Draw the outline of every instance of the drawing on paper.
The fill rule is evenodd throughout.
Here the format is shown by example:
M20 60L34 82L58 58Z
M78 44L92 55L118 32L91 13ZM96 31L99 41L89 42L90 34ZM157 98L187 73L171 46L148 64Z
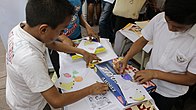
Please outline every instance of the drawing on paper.
M60 77L57 81L59 84L58 84L60 88L64 89L65 90L69 90L73 89L74 86L76 82L82 82L83 80L83 76L81 76L79 72L75 70L74 70L70 73L65 73L61 76Z
M130 75L127 73L120 75L124 78L123 79L132 81L133 80L131 76L132 75Z
M131 97L129 98L131 98L135 101L141 101L145 99L145 95L143 94L142 93L140 90L136 89L136 90L133 96Z
M142 29L140 27L136 25L131 25L133 26L128 29L134 32L141 32Z
M131 80L126 80L122 77L118 75L116 75L114 76L117 82L117 83L121 90L124 96L128 103L135 103L146 100L148 99L147 94L148 94L147 92L142 85L138 85L137 83L133 82L129 81Z
M90 106L92 110L101 110L106 108L107 107L111 106L112 104L112 103L108 97L106 93L105 95L91 95L87 96L87 99L86 100Z
M78 48L84 49L85 50L90 53L95 53L96 49L101 45L97 42L93 42L86 40L82 40L77 47Z
M64 88L66 90L71 90L72 89L74 85L74 81L68 83L60 82L59 83L61 88Z
M84 46L90 45L94 43L95 42L92 42L87 40L84 42Z

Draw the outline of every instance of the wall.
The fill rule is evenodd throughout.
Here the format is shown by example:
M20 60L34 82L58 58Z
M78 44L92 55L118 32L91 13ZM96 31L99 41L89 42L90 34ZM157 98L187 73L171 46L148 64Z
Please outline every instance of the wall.
M4 46L7 51L7 44L8 34L14 26L15 26L20 22L25 20L25 8L27 1L28 0L1 0L0 7L0 35L4 45Z

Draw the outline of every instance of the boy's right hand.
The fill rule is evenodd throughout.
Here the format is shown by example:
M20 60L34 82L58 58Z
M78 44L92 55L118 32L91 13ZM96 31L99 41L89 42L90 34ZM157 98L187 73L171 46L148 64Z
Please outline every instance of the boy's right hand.
M123 60L119 61L115 64L114 63L115 66L114 67L115 71L119 74L123 74L126 66L127 66L127 60L126 62L123 58Z
M107 85L108 84L97 82L96 83L90 86L90 94L93 95L102 94L106 94L109 89Z
M83 58L86 62L86 67L89 67L89 64L93 62L93 60L100 61L102 60L98 57L96 56L98 55L94 54L88 52L84 50L82 54L83 56Z

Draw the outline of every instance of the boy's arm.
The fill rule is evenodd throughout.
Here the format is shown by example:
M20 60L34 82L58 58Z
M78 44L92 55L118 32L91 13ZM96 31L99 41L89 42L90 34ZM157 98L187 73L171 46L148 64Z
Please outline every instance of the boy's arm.
M61 52L70 53L78 53L83 55L86 51L82 49L76 48L67 44L65 44L61 42L57 41L53 41L53 42L46 44L47 47L54 50Z
M75 46L73 41L68 37L63 34L59 36L58 39L59 40L63 43L74 47Z
M134 55L135 55L142 50L144 46L148 43L148 39L147 41L143 36L141 37L135 42L133 44L124 58L124 59L127 63L130 59L132 59Z
M169 82L178 84L191 86L192 85L196 84L196 74L194 74L190 72L188 72L188 71L183 74L178 74L166 72L159 71L158 70L157 75L154 75L158 78L156 79L164 80Z
M184 73L179 74L167 72L162 71L158 70L142 70L138 72L137 72L135 76L134 77L137 82L143 83L152 79L158 79L166 81L177 84L184 85L188 85L188 86L196 84L196 74L189 72L188 71Z
M98 82L94 84L83 89L73 92L66 93L62 93L62 94L58 92L56 87L54 86L47 90L43 92L41 92L42 95L51 106L55 108L59 108L75 102L89 95L104 94L108 91L108 87L107 84L102 83L98 83Z
M135 55L142 50L142 49L148 42L143 36L141 37L135 42L133 44L129 50L126 55L123 59L123 60L116 63L114 68L116 72L120 74L124 73L125 67L126 67L129 60L133 58L134 54Z
M79 16L81 25L85 28L86 28L88 36L91 38L89 39L92 39L91 36L98 40L100 43L100 39L98 35L96 34L98 33L95 33L91 26L90 26L84 18L82 14L80 15Z
M77 48L69 45L68 44L64 44L64 43L57 41L55 41L53 42L45 45L49 48L57 51L68 53L75 53L82 54L84 59L86 62L86 67L88 67L89 63L93 61L94 60L102 60L99 58L94 54L92 54L82 49Z

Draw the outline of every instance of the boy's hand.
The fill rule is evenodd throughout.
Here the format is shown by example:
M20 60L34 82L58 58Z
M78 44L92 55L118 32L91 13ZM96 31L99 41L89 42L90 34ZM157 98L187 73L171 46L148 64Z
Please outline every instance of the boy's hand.
M157 78L157 74L158 74L157 70L143 70L136 72L136 74L134 75L134 79L135 81L140 83L140 84L144 83L153 79L156 79Z
M93 95L102 94L106 94L109 89L107 85L108 84L98 82L90 86L90 94Z
M126 66L127 66L127 61L123 60L122 60L120 61L119 61L116 63L114 68L117 73L119 74L123 74Z
M86 62L86 67L88 67L90 62L93 62L91 61L95 60L101 61L102 60L95 55L96 54L92 54L86 51L84 51L82 55L83 55L83 57Z
M88 37L89 36L91 42L94 37L98 42L100 42L100 38L97 33L95 33L93 29L90 27L85 29L87 30L87 33Z

